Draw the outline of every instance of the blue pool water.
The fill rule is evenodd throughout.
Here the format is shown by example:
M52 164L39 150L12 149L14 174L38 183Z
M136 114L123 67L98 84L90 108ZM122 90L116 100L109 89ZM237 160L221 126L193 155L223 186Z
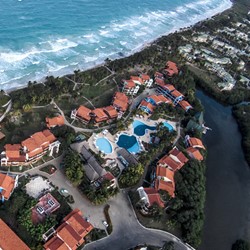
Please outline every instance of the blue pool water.
M164 34L169 33L207 18L230 7L232 4L230 0L150 0L100 0L96 1L88 0L45 0L41 1L21 0L1 0L0 5L0 87L4 89L25 85L30 80L39 80L49 74L56 76L71 73L75 70L89 68L103 62L107 57L113 59L128 55L138 50L145 44Z
M168 128L168 129L170 132L174 130L173 126L169 124L169 123L165 121L164 123L163 121L163 125L167 128Z
M141 136L145 135L147 129L152 130L156 130L156 127L154 126L149 126L140 121L136 120L133 122L134 134L138 135L136 136Z
M140 147L136 137L133 135L129 136L129 135L122 134L121 136L120 134L117 144L118 146L126 149L131 153L138 153L140 151Z
M96 141L96 146L98 146L99 150L104 152L106 154L112 153L112 146L110 142L105 138L98 138Z

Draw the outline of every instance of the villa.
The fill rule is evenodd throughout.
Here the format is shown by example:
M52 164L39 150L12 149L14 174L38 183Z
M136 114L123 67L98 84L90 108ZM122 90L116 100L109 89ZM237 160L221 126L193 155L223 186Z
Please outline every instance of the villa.
M174 176L174 172L171 170L165 167L162 167L158 165L156 169L156 176L155 185L155 189L159 191L160 190L164 190L167 192L168 192L171 197L175 197L174 190L175 192L175 185Z
M140 76L143 82L144 86L150 88L151 87L153 83L153 79L152 78L151 79L149 75L145 74L141 74Z
M8 200L16 187L17 187L18 183L18 174L15 179L8 175L0 173L0 199L3 203L4 200Z
M190 147L186 149L187 152L190 157L191 158L195 159L199 161L202 161L203 159L203 157L199 150L195 148L191 147Z
M71 112L71 119L77 119L86 124L90 122L91 118L90 113L91 115L91 110L86 107L81 105L76 111L76 109Z
M98 108L94 109L92 112L91 110L91 115L93 116L96 123L103 122L109 120L109 116L105 113L103 108Z
M150 188L140 187L137 190L137 191L139 195L140 199L138 203L141 207L141 209L145 210L147 213L148 208L152 206L153 204L157 204L159 207L164 208L164 203L161 199L160 195L156 189L154 188L148 187Z
M30 249L16 234L1 218L0 220L0 249L5 250L16 250L14 249L23 250L30 250Z
M21 142L21 144L7 144L3 147L6 149L1 154L1 166L17 166L29 164L35 162L43 156L48 152L51 157L54 151L59 152L60 143L52 133L48 129L40 132L38 132L32 135L27 139Z
M85 241L84 242L84 237L92 231L94 227L88 222L83 218L83 214L82 213L79 209L75 209L63 219L63 223L56 229L52 238L44 244L44 249L47 250L61 249L68 250L74 250L78 249L80 245L82 245Z
M106 106L108 107L104 107L103 110L108 116L110 120L113 120L117 118L118 116L118 114L116 110L113 106Z
M185 141L186 145L190 147L204 149L205 151L205 147L200 139L193 137L191 137L188 135L185 136Z
M168 168L174 172L180 169L184 166L184 164L188 162L188 160L185 156L181 151L179 151L177 147L174 147L168 154L163 157L157 162L157 166Z
M135 84L136 83L132 80L123 80L123 87L122 92L126 94L127 95L136 95L138 92L140 88L140 86Z
M178 103L181 108L186 112L191 109L193 108L190 103L184 100L183 100Z
M176 105L181 101L185 98L184 97L183 94L179 92L179 91L175 89L175 90L170 93L171 96L173 101L174 105Z
M64 119L62 115L59 116L51 118L47 118L46 116L46 122L47 126L49 129L57 126L61 126L65 124Z
M116 92L113 98L113 105L115 109L119 112L119 111L121 112L125 112L127 110L128 106L128 102L129 102L128 98L125 94L120 92Z
M153 95L146 97L140 104L138 108L139 108L143 111L148 114L152 114L155 107L160 104L163 103L172 103L171 100L163 95Z
M178 69L176 63L172 62L173 61L168 61L166 64L166 68L165 70L168 76L172 77L173 75L178 74Z

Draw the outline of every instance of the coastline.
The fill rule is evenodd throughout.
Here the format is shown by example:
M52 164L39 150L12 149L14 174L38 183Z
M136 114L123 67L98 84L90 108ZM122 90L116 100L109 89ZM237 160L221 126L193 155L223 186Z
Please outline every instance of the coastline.
M215 12L215 10L211 10L209 11L196 22L190 25L182 27L175 27L174 29L164 33L146 42L141 45L136 47L130 51L127 55L123 56L118 56L117 58L113 58L112 61L117 60L122 60L129 57L134 55L134 54L142 52L147 48L153 45L158 43L158 41L171 35L176 33L180 33L184 31L191 30L198 25L202 24L202 23L210 20L222 14L226 11L230 10L234 5L236 1L230 0L231 4L222 9L219 10ZM38 84L44 84L46 80L46 78L52 76L56 78L62 78L66 76L70 76L74 75L74 70L80 70L80 72L86 72L90 70L98 68L103 66L106 63L104 61L97 63L95 66L91 65L88 67L81 69L74 69L72 72L64 74L49 74L39 79L28 81L30 82ZM23 86L18 86L10 88L4 89L5 92L9 94L17 90L24 89L28 87L28 82L26 82L26 84L21 85ZM212 12L211 14L209 13Z

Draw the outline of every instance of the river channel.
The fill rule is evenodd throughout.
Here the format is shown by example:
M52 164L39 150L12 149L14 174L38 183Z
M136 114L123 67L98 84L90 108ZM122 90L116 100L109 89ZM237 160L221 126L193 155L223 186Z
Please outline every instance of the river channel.
M210 127L213 131L209 131L204 135L203 140L206 145L208 152L206 174L206 198L205 213L206 217L203 231L202 242L199 250L230 250L233 242L239 238L250 239L250 169L245 161L241 145L241 136L236 122L231 112L231 107L225 107L199 90L196 94L201 101L205 109L205 117L206 126Z

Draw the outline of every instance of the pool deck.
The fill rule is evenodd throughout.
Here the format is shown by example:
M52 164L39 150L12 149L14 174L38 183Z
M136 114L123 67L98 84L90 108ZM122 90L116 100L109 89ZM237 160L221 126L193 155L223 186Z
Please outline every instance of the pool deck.
M120 148L119 147L116 143L118 139L121 134L132 135L136 136L141 148L144 149L142 143L142 142L149 143L150 141L150 134L155 132L146 128L145 135L141 136L138 136L134 134L133 122L128 126L128 129L124 131L118 132L118 133L114 135L110 134L107 130L105 130L97 134L93 132L92 136L88 139L89 148L96 153L99 153L100 150L97 147L95 141L99 138L103 138L107 139L110 143L112 147L112 153L106 154L102 154L103 159L117 159L118 155L116 150ZM155 126L159 123L161 122L165 122L169 123L176 131L176 123L161 118L155 121L154 120L150 120L147 116L143 117L134 117L133 121L137 120L149 126Z

